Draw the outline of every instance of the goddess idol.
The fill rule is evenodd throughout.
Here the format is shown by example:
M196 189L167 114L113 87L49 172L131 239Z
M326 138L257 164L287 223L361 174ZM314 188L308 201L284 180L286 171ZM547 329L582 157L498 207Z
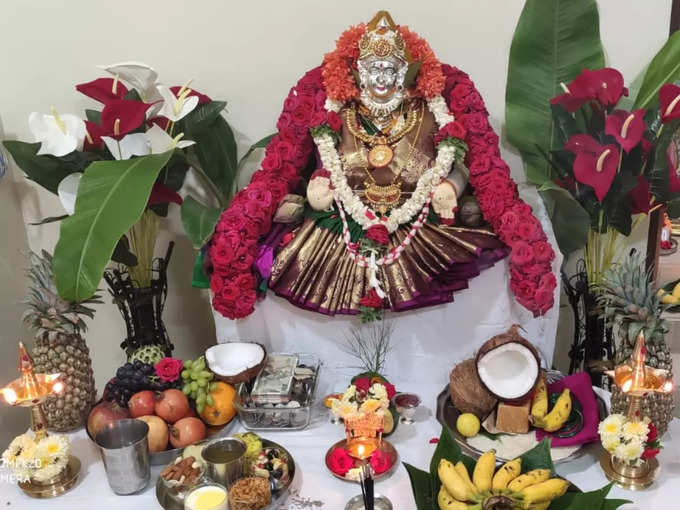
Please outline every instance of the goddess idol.
M482 99L465 72L439 62L428 44L408 28L396 25L389 14L382 10L366 25L354 26L341 35L334 51L326 55L322 66L308 72L291 90L277 124L278 133L268 145L262 167L221 216L209 249L212 266L211 284L214 308L229 319L242 318L252 313L257 296L268 288L297 306L330 315L362 313L364 319L375 318L384 309L399 311L451 302L455 292L466 288L469 280L510 253L510 286L517 300L537 316L552 307L556 282L550 265L555 255L530 207L520 200L498 148L498 138L490 126Z

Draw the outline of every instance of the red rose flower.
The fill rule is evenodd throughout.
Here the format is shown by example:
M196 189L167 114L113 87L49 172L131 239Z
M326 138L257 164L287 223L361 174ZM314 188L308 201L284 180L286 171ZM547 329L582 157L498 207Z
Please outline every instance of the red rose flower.
M326 113L323 111L316 111L312 117L310 121L310 127L317 127L326 124Z
M281 164L281 158L279 154L274 151L270 151L265 157L262 163L262 169L269 172L275 170L279 168Z
M354 383L353 383L357 390L365 392L369 392L368 391L371 385L370 379L367 377L361 377L363 378L358 378L354 380Z
M551 245L547 242L540 241L533 244L533 248L534 254L534 258L539 262L552 262L555 255Z
M335 112L331 111L332 112L328 112L327 119L327 120L329 127L335 131L340 131L340 130L342 126L342 121L339 115Z
M176 358L166 357L154 365L154 369L157 376L164 382L173 382L178 379L183 368L183 364L182 360Z
M376 449L373 453L370 458L370 464L372 468L376 475L378 475L387 471L392 467L392 463L390 455L386 452L379 449Z
M553 294L554 288L540 287L536 291L534 297L534 301L540 312L544 312L548 310L553 306L554 302L554 298Z
M382 384L385 386L387 394L389 400L393 399L392 398L396 393L396 389L394 385L386 381Z
M521 266L529 263L533 261L534 256L532 247L527 243L523 241L518 241L513 247L511 257L511 262Z
M483 174L489 171L491 164L491 157L485 154L474 158L474 159L469 166L470 175L475 176Z
M383 299L379 297L375 289L371 288L365 296L360 299L359 305L369 308L383 308Z
M529 280L521 280L517 285L517 292L518 296L526 300L530 300L533 299L537 289L535 284Z
M658 437L658 430L652 421L648 425L648 429L647 442L650 443L654 442Z
M501 217L501 229L504 233L508 234L517 232L519 221L519 217L512 211L506 211Z
M524 218L518 225L518 234L528 241L534 241L538 240L543 233L540 223L533 216L529 216Z
M329 468L337 475L344 476L348 471L354 467L354 459L349 455L345 449L339 447L332 451L328 459Z
M656 457L660 451L661 450L657 448L655 449L644 449L644 450L641 456L642 459L651 459Z
M385 246L389 244L389 233L387 229L384 225L380 224L375 224L370 227L366 232L365 237L377 243Z
M480 112L473 113L469 113L462 115L461 120L463 124L467 129L470 133L485 134L490 128L487 117L484 113Z

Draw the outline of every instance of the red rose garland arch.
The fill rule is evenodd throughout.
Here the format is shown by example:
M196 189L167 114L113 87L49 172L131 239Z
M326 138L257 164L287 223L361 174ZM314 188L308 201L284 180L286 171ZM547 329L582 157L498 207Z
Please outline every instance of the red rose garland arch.
M310 71L291 89L277 123L278 133L267 146L261 169L254 173L249 185L237 193L229 207L222 213L210 246L210 256L213 266L211 281L213 308L229 319L243 318L253 312L257 296L258 281L252 268L258 253L258 240L270 231L273 217L284 195L295 189L314 148L310 127L336 120L325 109L326 99L343 102L359 96L348 61L355 65L358 54L358 41L365 29L364 24L348 29L338 40L335 51L327 55L322 66ZM462 125L468 150L465 162L470 172L470 183L483 215L503 242L510 247L510 287L518 302L538 316L552 307L556 279L551 270L551 263L555 254L538 220L533 216L531 208L519 198L516 185L510 177L509 166L500 158L499 140L488 122L488 114L481 96L467 74L454 67L439 63L426 41L404 27L399 27L411 56L422 63L412 94L429 99L441 93L458 124Z

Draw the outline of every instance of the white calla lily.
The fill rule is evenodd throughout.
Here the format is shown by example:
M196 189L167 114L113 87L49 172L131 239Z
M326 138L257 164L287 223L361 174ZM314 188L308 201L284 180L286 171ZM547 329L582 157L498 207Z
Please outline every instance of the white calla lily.
M133 156L142 156L150 153L149 143L145 133L133 133L125 136L120 141L110 137L102 136L102 139L113 156L117 160L126 160Z
M188 84L181 88L177 97L166 85L157 85L157 89L163 99L163 104L158 114L167 118L173 122L177 122L195 109L199 101L199 96L188 96L192 89L188 89Z
M68 215L74 215L75 205L79 184L83 174L78 172L69 175L60 181L57 191L58 196L65 211Z
M152 68L144 63L133 61L128 61L107 65L100 65L99 68L104 70L117 77L138 91L143 101L148 103L159 99L158 93L156 89L156 84L158 77L158 73Z
M82 149L86 131L84 121L75 115L69 114L65 114L59 115L52 107L52 114L42 114L35 111L29 115L29 128L36 142L41 142L41 146L37 154L39 155L48 154L60 157L70 153L76 150Z
M186 140L181 140L183 133L179 134L173 138L164 130L155 124L145 133L147 138L152 154L159 154L175 148L183 149L196 143L194 141Z

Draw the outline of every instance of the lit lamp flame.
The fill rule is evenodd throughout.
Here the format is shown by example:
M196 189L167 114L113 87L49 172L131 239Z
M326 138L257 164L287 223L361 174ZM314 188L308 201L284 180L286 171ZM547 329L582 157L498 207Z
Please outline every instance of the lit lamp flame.
M17 396L15 391L13 389L9 388L2 388L0 391L3 397L8 404L13 405L14 405L17 400Z

